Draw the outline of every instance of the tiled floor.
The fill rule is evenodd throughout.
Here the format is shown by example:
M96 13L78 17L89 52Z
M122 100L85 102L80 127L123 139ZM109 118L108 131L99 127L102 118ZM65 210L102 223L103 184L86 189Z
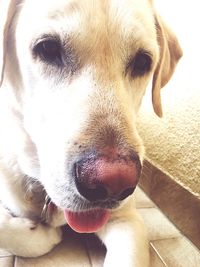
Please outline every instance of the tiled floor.
M150 200L146 196L139 188L135 193L136 203L137 207L147 226L150 240L151 263L150 267L200 267L200 252L184 237L180 233L166 218ZM15 257L6 252L0 250L0 267L67 267L102 267L105 254L105 248L91 235L79 235L74 233L68 229L63 242L50 253L42 257L34 259L26 259L18 257Z
M136 201L137 207L147 226L149 235L151 256L151 263L150 267L165 267L163 266L172 267L200 267L200 251L193 246L190 241L183 236L177 229L162 213L149 199L140 189L136 192Z

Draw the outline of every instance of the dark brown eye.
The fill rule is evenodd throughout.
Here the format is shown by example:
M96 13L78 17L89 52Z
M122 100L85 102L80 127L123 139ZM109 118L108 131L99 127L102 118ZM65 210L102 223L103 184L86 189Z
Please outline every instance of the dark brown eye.
M62 62L62 57L61 46L58 40L45 40L40 42L34 47L34 49L33 50L35 55L40 57L40 59L46 62L51 64L55 64L60 65Z
M132 77L141 76L148 72L151 68L152 62L151 56L147 53L142 51L139 51L131 62L130 61L129 68L131 68L131 75Z

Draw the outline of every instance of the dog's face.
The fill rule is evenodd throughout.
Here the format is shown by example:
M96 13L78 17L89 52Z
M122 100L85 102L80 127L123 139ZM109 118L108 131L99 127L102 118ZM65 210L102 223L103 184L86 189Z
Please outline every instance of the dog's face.
M111 208L118 207L121 202L132 193L138 181L143 154L143 147L135 127L135 118L147 85L161 61L161 51L157 35L155 15L150 1L144 0L112 0L78 1L62 0L52 1L42 0L39 5L37 1L27 0L19 6L12 23L8 37L9 41L6 55L5 76L11 83L15 82L18 92L18 97L21 107L22 123L28 138L28 145L26 151L27 164L22 163L21 168L27 175L35 177L41 181L50 197L59 207L73 211L80 211L88 209ZM154 84L155 98L159 98L158 85Z

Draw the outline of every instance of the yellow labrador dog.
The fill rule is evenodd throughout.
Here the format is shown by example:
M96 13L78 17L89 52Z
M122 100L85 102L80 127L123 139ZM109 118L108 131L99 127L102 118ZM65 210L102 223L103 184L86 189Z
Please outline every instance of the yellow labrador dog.
M135 127L136 115L147 85L152 78L152 96L154 110L158 116L162 116L160 90L169 80L181 55L181 50L175 36L163 23L156 13L151 0L44 0L40 1L30 0L0 0L0 78L1 82L0 95L0 197L2 205L0 212L0 247L20 256L35 257L47 253L62 240L60 226L67 223L71 228L80 233L95 233L106 246L107 250L104 267L118 266L143 267L148 266L148 244L143 224L132 203L132 194L137 184L141 171L143 155L143 145Z

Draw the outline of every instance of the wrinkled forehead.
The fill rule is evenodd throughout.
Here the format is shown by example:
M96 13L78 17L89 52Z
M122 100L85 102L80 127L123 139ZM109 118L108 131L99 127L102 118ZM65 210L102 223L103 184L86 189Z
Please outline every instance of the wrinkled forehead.
M22 9L21 19L28 29L28 32L38 34L46 31L57 32L64 34L79 36L80 39L90 38L90 42L95 41L97 35L102 39L106 33L108 37L111 37L115 41L124 39L127 40L134 38L136 42L142 38L148 43L150 39L155 39L155 31L153 14L149 0L86 0L82 1L78 0L41 0L43 1L26 0Z

